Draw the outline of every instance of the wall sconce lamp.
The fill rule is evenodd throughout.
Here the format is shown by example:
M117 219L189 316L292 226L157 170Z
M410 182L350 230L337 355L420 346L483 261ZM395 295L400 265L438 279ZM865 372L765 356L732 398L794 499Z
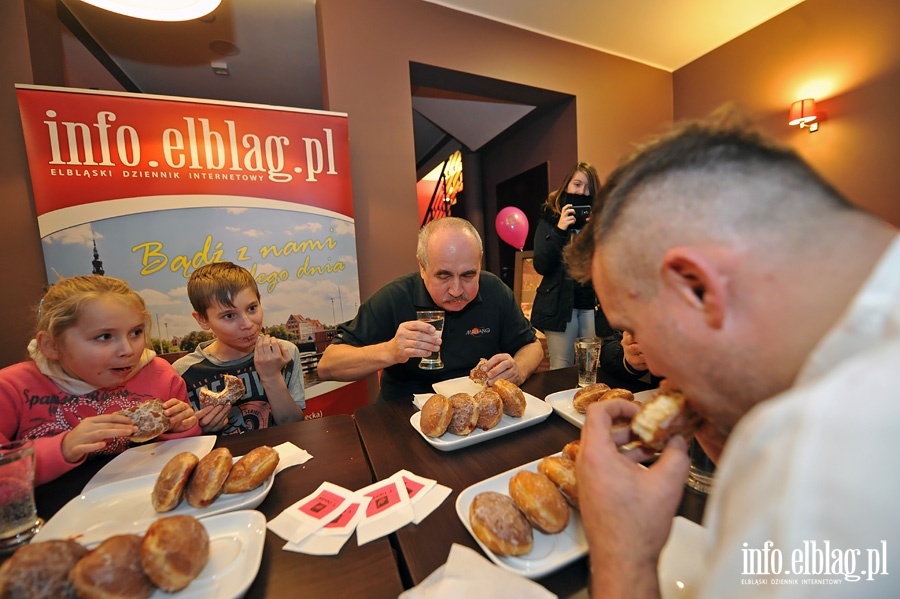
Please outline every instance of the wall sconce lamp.
M105 10L140 19L159 21L184 21L200 18L210 13L220 4L221 0L168 0L164 2L157 0L81 0L84 2Z
M799 125L800 129L806 127L812 132L817 131L819 123L815 122L817 118L815 99L809 98L793 102L790 109L789 124L791 126Z

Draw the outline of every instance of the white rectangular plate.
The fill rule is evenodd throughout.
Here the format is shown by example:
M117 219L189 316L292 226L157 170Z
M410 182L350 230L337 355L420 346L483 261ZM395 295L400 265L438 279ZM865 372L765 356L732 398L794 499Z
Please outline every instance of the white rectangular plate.
M580 429L584 426L585 415L578 412L574 409L573 402L573 397L580 388L575 388L554 393L547 396L545 400L559 416L574 425ZM635 400L642 403L648 400L658 389L652 389L635 393Z
M457 498L456 509L459 518L487 557L501 568L519 575L533 579L545 576L588 554L588 545L583 529L579 511L572 509L568 526L559 534L549 535L534 529L534 547L528 555L518 557L497 555L489 549L473 534L469 519L469 510L474 497L481 493L491 491L509 495L509 479L521 470L537 471L537 465L541 460L536 460L475 484L462 491Z
M167 593L158 589L151 595L151 599L164 599L176 597L180 599L196 598L211 599L235 599L243 596L257 575L261 561L266 533L266 519L259 511L243 510L202 519L210 540L210 557L205 567L186 589L176 593Z
M84 488L83 492L102 485L147 475L159 473L168 461L176 455L183 452L194 453L198 458L202 458L212 450L216 440L216 435L203 435L199 436L151 443L130 448L117 456L97 472Z
M448 432L437 438L430 437L421 432L420 421L421 411L411 415L410 422L414 429L432 446L443 451L452 451L485 441L514 431L532 426L546 420L553 410L550 405L534 396L523 392L526 400L526 409L521 418L515 418L505 414L498 425L486 431L477 429L467 436L457 436Z
M245 493L220 495L210 506L200 509L192 507L184 499L173 511L162 513L155 512L151 502L151 496L158 474L153 474L105 485L90 490L72 499L47 522L34 537L34 541L71 538L90 548L114 534L143 533L153 521L161 517L183 514L201 518L242 509L251 509L259 505L267 496L273 485L274 474L262 486Z

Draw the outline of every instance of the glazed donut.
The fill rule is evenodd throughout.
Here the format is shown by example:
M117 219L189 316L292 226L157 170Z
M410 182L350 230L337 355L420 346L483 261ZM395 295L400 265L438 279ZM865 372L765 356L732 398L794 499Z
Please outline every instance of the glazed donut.
M538 472L543 474L555 484L564 497L571 505L577 509L579 508L577 483L575 471L575 464L573 460L564 456L549 456L542 459L538 465Z
M676 434L688 438L697 430L702 423L702 418L688 405L686 396L682 392L672 389L661 389L643 405L633 418L631 424L631 431L638 436L645 446L660 451L664 448L669 438Z
M574 461L576 460L578 453L580 449L580 440L576 440L568 443L563 447L562 452L563 455Z
M139 535L128 534L109 537L79 561L69 574L69 580L79 597L95 599L147 599L157 588L143 571L141 564L141 550L143 537Z
M529 553L533 547L533 532L530 524L511 498L498 492L484 492L476 495L470 506L469 513L470 523L474 535L492 551L498 555L519 556Z
M152 399L121 410L115 413L131 418L139 430L128 438L135 443L142 443L155 438L167 431L169 427L169 420L164 411L162 399Z
M204 508L210 505L220 494L225 481L232 468L232 455L227 448L223 447L213 450L201 459L194 470L184 497L190 505L196 508Z
M154 510L161 513L170 511L176 508L182 500L185 489L191 476L200 460L197 456L189 452L183 452L174 456L163 468L155 483L151 496L151 500Z
M578 412L584 414L590 404L600 400L606 392L611 389L606 383L596 383L579 389L575 394L573 398L573 407Z
M453 413L451 421L447 429L447 431L455 435L462 436L468 435L476 429L480 414L480 406L472 396L466 393L459 393L452 395L449 399Z
M486 389L474 395L474 399L479 403L479 418L476 426L486 431L494 427L501 421L503 414L503 403L498 393L490 389Z
M453 410L448 398L440 394L435 394L425 402L420 413L420 430L426 435L430 437L440 437L446 432L453 416Z
M244 396L246 391L245 385L240 378L229 374L224 375L225 386L220 392L213 392L206 388L201 388L198 392L198 398L201 406L232 405Z
M145 534L141 545L140 562L145 573L152 582L165 591L174 592L186 588L202 571L209 559L209 535L199 520L189 515L178 515L161 518L152 523Z
M569 521L570 513L568 505L556 485L546 475L522 469L509 480L509 494L534 527L545 533L552 534L558 533L565 529Z
M508 380L502 379L498 379L493 384L493 389L499 394L503 404L503 409L504 413L512 417L521 418L525 412L527 403L524 394L518 386Z
M274 472L280 460L278 452L269 446L258 446L240 458L232 467L223 486L223 493L230 494L248 492L262 485Z
M485 387L488 387L488 377L486 364L487 360L485 358L481 358L478 363L470 372L469 378L475 382Z
M604 393L600 399L602 401L613 399L623 399L629 401L635 401L634 394L630 391L626 389L622 388L613 388Z
M50 540L42 542L33 542L19 547L0 567L0 598L26 597L32 599L75 599L76 594L68 579L68 574L80 559L89 551L74 540Z

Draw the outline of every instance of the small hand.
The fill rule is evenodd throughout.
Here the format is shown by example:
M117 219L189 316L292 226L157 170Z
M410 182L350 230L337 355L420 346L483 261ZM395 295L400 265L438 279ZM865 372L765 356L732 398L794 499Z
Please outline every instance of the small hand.
M280 375L283 369L290 362L290 355L287 349L281 345L275 337L261 334L257 339L254 356L254 363L258 373L261 378L265 378Z
M163 403L164 413L169 419L169 431L174 432L183 432L189 430L198 421L191 405L176 398L172 398Z
M98 451L104 448L109 440L118 437L127 437L137 432L138 428L128 416L117 414L105 414L85 418L64 436L61 446L63 456L70 463L78 462L87 454Z
M207 406L196 412L197 419L204 433L215 433L223 430L228 422L228 416L231 409L231 405L215 405L213 406Z
M433 353L439 351L442 340L437 334L435 327L427 322L415 320L405 322L400 324L394 337L391 342L394 363L404 363L413 358L421 358L429 356Z
M559 220L556 227L561 230L566 231L570 227L575 224L576 219L575 215L575 211L572 204L567 204L562 207Z

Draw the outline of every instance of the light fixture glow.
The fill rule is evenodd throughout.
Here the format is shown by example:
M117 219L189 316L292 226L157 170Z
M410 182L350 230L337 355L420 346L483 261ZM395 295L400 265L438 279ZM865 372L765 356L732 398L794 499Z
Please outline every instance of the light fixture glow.
M811 98L793 102L790 109L789 124L791 126L798 125L802 128L813 121L817 119L815 100Z
M81 0L86 3L108 11L140 19L162 21L183 21L195 19L205 16L217 8L222 0Z

